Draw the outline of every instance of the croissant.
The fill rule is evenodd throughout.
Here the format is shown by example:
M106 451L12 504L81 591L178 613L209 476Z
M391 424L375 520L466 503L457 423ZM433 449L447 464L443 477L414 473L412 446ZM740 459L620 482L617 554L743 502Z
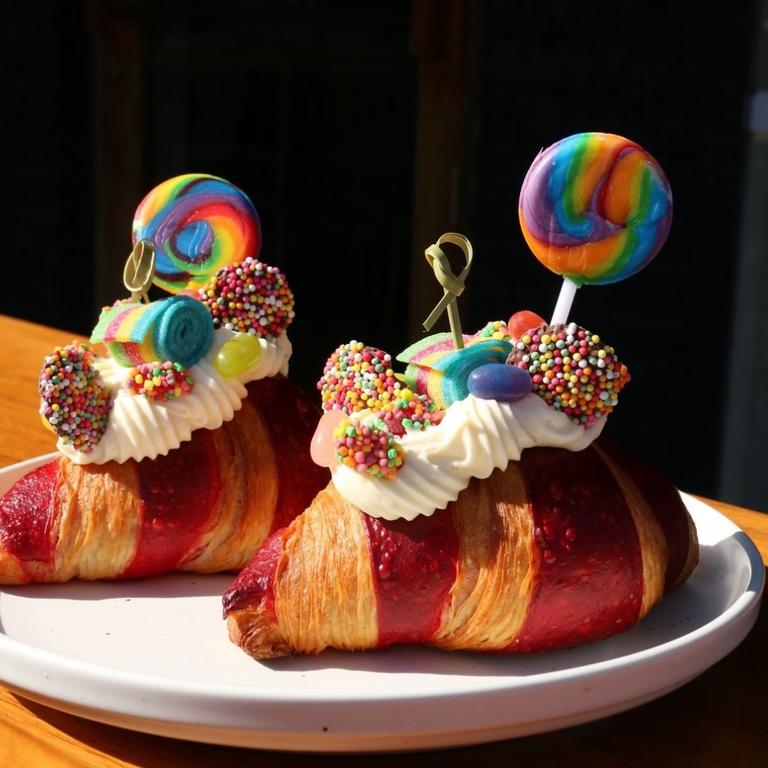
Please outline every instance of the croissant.
M248 384L248 393L234 419L214 430L198 429L180 447L152 460L77 465L64 456L53 459L24 476L0 500L0 583L63 582L72 579L123 579L149 576L173 570L215 572L242 568L271 531L287 526L292 517L305 508L327 480L327 473L310 461L308 446L319 412L303 392L280 374ZM293 471L295 464L303 467L301 475Z
M332 482L290 526L273 534L223 596L230 638L254 658L272 658L294 653L316 654L328 647L347 650L382 648L398 643L422 643L445 649L516 653L570 647L628 629L646 614L665 592L685 580L697 562L698 548L694 526L677 491L660 473L601 439L585 450L575 452L557 448L533 448L484 480L473 479L457 500L431 516L391 522L366 515L340 496Z

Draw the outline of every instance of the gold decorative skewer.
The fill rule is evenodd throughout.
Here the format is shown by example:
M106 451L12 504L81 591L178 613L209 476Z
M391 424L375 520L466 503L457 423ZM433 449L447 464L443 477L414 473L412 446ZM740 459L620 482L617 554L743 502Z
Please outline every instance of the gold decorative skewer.
M127 290L131 292L131 301L137 302L143 299L145 303L149 303L148 291L153 279L155 267L155 252L153 244L148 240L138 240L135 245L126 262L123 273L123 281Z
M447 308L451 332L456 349L463 349L464 345L458 308L456 299L464 292L464 284L471 266L473 255L472 245L466 237L458 233L449 232L442 235L436 242L425 250L425 257L432 268L436 278L444 290L444 295L425 321L422 326L429 332L439 317ZM465 259L465 266L457 276L453 274L449 261L439 245L447 242L456 245L463 251Z

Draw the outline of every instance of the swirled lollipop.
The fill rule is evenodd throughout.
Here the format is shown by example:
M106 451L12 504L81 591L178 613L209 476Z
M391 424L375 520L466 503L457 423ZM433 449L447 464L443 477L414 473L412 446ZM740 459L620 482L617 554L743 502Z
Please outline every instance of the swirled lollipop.
M524 180L519 200L519 216L523 235L537 259L565 280L552 323L565 322L576 288L583 284L606 284L620 281L640 271L655 257L668 236L672 215L672 194L664 172L652 156L636 143L617 135L601 133L581 133L563 139L541 152L533 162Z
M154 245L156 256L154 283L170 293L194 293L222 268L258 255L261 243L261 229L257 212L249 198L239 189L224 179L204 174L185 174L165 181L153 189L138 206L133 223L133 243L147 239Z

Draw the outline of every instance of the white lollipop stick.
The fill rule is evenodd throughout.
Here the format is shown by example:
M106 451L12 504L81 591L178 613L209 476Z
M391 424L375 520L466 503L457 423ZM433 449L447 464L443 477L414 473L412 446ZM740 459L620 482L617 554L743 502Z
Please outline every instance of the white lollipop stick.
M552 325L559 324L566 324L576 292L579 286L567 278L563 278L563 282L550 324Z

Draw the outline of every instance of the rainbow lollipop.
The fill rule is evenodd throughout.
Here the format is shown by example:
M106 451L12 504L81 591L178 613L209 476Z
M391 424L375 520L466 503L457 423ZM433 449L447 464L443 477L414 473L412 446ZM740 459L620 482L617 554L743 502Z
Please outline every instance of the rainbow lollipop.
M258 255L261 243L261 230L258 215L250 199L239 189L223 179L205 174L184 174L161 183L146 196L137 209L133 224L133 243L146 239L154 244L156 255L154 283L170 293L194 293L222 268Z
M582 284L606 284L620 281L642 270L659 251L669 232L672 215L672 194L664 172L652 156L636 143L617 135L600 133L581 133L563 139L541 152L533 162L524 180L519 200L519 217L523 234L534 255L549 269L565 278L552 323L566 322L575 291Z

